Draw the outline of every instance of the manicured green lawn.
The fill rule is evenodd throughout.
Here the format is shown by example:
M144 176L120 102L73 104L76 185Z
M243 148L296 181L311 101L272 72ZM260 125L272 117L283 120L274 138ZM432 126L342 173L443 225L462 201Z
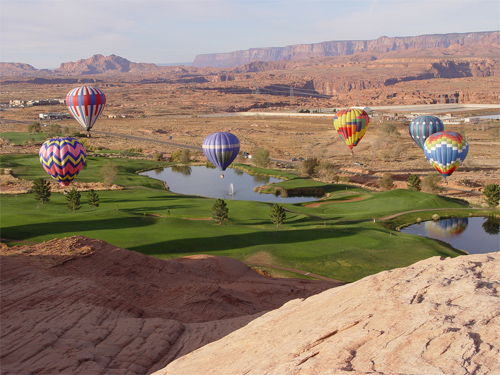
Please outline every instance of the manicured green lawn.
M353 281L380 271L405 266L431 256L455 256L460 254L446 244L418 236L409 235L392 230L381 222L375 222L371 219L410 209L466 207L461 202L438 196L405 190L397 190L381 193L368 192L359 188L342 185L326 185L326 189L332 193L329 203L316 207L308 207L304 204L282 204L289 211L284 224L278 229L269 221L270 203L228 200L229 218L223 225L218 225L211 219L211 208L215 199L179 195L168 192L159 181L135 174L137 170L166 166L168 164L142 160L88 157L88 168L76 177L80 181L101 181L100 170L104 164L111 162L118 164L119 170L116 183L128 186L124 191L99 191L100 207L94 211L87 204L86 193L82 191L82 207L76 214L66 208L65 195L53 193L49 203L37 206L32 193L15 196L1 196L1 238L39 242L76 235L80 235L103 240L117 246L162 258L170 258L199 253L226 256L245 261L264 257L274 264L307 271L345 281ZM12 167L17 177L29 179L47 176L41 167L36 155L7 155L1 157L0 168ZM297 178L292 174L283 184L292 184L296 187L324 184ZM348 201L353 198L364 198L357 201Z

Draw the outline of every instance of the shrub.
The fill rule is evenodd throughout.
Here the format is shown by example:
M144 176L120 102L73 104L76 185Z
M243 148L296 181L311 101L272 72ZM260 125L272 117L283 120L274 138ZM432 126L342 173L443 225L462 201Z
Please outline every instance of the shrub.
M270 160L269 154L269 150L266 149L262 147L261 147L254 149L252 152L252 161L256 166L263 167L268 167Z
M319 165L319 160L316 158L308 158L303 161L300 165L300 171L308 176L314 176L315 174L315 170Z
M442 179L441 175L437 172L432 172L423 178L422 185L422 191L435 194L441 192L443 188L439 185L442 180Z
M384 190L390 190L394 188L394 181L391 174L389 173L384 173L382 177L379 182L379 187Z

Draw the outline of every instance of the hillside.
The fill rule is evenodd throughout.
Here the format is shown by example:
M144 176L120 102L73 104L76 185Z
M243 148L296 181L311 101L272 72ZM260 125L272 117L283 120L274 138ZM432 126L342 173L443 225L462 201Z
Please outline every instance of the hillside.
M154 375L214 374L235 375L239 374L256 375L266 374L281 375L297 374L306 375L331 374L347 375L378 374L406 374L435 375L500 374L500 298L499 294L500 256L496 253L482 255L462 256L452 259L430 258L408 267L380 273L351 284L329 290L305 300L294 300L277 309L262 316L222 339L176 360Z

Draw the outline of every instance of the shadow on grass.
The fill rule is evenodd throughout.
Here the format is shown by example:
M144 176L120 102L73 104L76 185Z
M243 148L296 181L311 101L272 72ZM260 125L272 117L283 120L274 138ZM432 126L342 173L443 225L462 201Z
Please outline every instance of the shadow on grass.
M84 221L64 221L45 223L22 225L2 228L2 238L12 238L18 240L22 240L40 236L55 235L63 235L67 233L75 234L73 233L83 234L88 231L111 230L116 230L143 227L155 224L158 219L154 217L144 216L146 217L122 218L117 218L100 220Z
M326 229L314 229L286 231L288 230L263 231L241 234L234 234L218 236L179 239L154 243L142 246L132 247L128 249L148 255L155 256L173 254L209 254L212 252L241 249L247 247L271 245L279 245L310 242L358 235L366 229L362 228L350 228L347 231L339 228L330 228Z

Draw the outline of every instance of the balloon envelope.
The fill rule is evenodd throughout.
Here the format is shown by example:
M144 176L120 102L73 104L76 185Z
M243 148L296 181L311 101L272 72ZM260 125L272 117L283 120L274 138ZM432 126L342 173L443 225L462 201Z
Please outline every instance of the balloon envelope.
M409 129L409 133L412 138L417 145L423 150L424 148L425 141L430 135L440 131L444 131L444 126L442 121L438 118L434 116L424 115L426 116L419 116L415 118L410 122Z
M369 124L369 116L364 110L356 108L347 109L338 111L334 117L334 126L340 136L352 152L353 147L357 145L366 132Z
M103 111L106 103L106 98L103 92L98 88L87 86L79 87L72 90L67 94L66 101L68 108L77 121L88 131L91 129L97 119Z
M433 167L445 178L453 173L464 160L468 152L468 142L459 133L444 131L431 134L426 140L424 146L424 152L426 157Z
M202 147L204 153L209 161L218 168L223 171L231 164L238 154L240 147L239 139L233 134L226 132L217 132L209 135L204 139Z
M83 167L86 159L86 151L82 143L72 138L67 138L53 138L44 142L39 151L40 162L48 174L58 181L61 186L68 186Z

